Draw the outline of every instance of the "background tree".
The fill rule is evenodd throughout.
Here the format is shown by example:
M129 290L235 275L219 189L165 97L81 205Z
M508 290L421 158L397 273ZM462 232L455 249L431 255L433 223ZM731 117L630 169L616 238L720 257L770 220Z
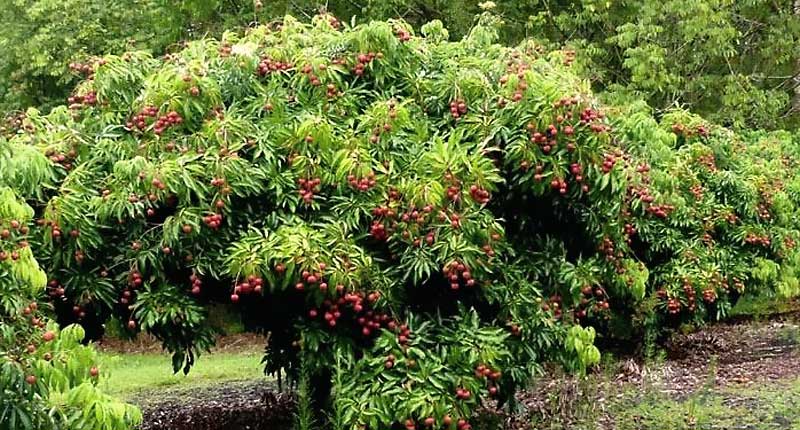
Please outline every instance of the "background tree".
M800 56L800 25L790 0L776 1L759 0L737 1L722 0L566 1L535 0L518 2L498 2L498 11L507 16L516 29L514 36L527 35L549 46L569 46L580 51L586 62L585 74L592 77L595 87L613 96L623 95L630 99L643 98L659 110L679 104L726 126L761 128L794 127L799 114L790 102L795 88L796 63Z
M128 0L9 0L0 9L0 85L0 110L11 111L36 106L46 110L58 103L63 103L83 71L69 67L71 63L82 62L91 56L135 50L142 50L160 55L174 48L182 40L201 36L208 32L217 33L223 28L245 26L256 18L253 2L249 0L206 1Z

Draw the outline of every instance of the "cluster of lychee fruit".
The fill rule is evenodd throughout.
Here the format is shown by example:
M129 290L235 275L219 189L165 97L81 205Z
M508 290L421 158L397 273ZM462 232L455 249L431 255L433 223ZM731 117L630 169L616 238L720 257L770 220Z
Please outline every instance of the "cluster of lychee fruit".
M687 278L683 283L682 287L685 295L687 299L687 308L690 312L694 312L696 308L696 292L693 286Z
M85 75L87 77L91 77L95 72L95 67L92 63L71 62L68 66L71 72ZM105 64L105 60L99 60L104 64Z
M321 85L323 83L318 76L314 74L313 67L309 64L305 64L301 69L301 73L307 76L311 85L316 87ZM321 72L327 69L327 64L320 64L318 68ZM329 93L332 92L335 96L335 87L333 84L329 84Z
M611 132L612 129L610 125L603 123L602 120L604 118L604 114L591 108L586 108L581 112L580 117L581 117L580 122L583 125L589 125L590 130L595 133Z
M356 62L351 71L357 76L362 76L365 72L365 67L370 64L374 59L383 59L383 53L381 52L376 53L372 52L362 53L358 54L356 58Z
M318 192L320 188L321 180L318 176L314 178L298 178L298 185L300 186L299 193L301 197L306 204L311 204L313 201L316 192Z
M165 115L158 117L154 124L153 132L157 135L161 135L167 129L174 126L181 124L183 120L182 116L178 112L174 111L170 111Z
M204 224L213 230L219 229L222 223L223 218L222 214L218 213L207 215L202 218Z
M680 301L676 298L668 298L666 307L669 314L674 315L678 314L680 311L682 306Z
M471 430L471 425L467 421L463 419L459 419L457 422L457 430ZM417 428L414 420L410 418L404 421L404 425L406 430L414 430ZM425 428L432 428L435 424L435 420L433 417L429 417L424 419L422 423ZM452 419L450 415L446 415L443 419L442 423L443 427L447 429L452 425Z
M475 369L475 376L479 379L487 379L488 389L489 395L493 397L497 395L499 391L497 384L502 375L501 371L497 369L493 369L487 365L479 364Z
M369 172L366 177L358 178L352 174L348 175L347 180L350 187L356 190L364 192L369 190L376 185L375 172Z
M139 130L143 130L148 126L147 122L148 118L155 118L158 114L158 108L154 106L145 106L140 112L133 116L131 120L127 122L126 127L131 130L135 128Z
M704 289L702 293L703 299L706 303L713 303L717 300L717 295L716 290L715 290L711 288L707 288L709 289Z
M553 178L550 183L550 185L553 190L557 190L560 194L565 195L568 191L568 186L566 181L562 178Z
M716 172L717 168L714 154L710 153L697 156L697 162L704 166L712 172Z
M474 201L480 204L485 204L489 202L490 198L490 193L486 189L474 184L469 187L470 195Z
M669 204L658 204L652 205L652 204L647 207L646 211L651 214L657 217L662 219L667 218L672 211L674 211L675 207Z
M0 134L9 133L7 134L12 135L19 131L23 127L23 123L27 115L23 112L14 113L8 113L4 116L3 123L0 127Z
M690 192L694 197L697 200L702 200L704 193L704 188L699 184L695 184L690 187Z
M61 165L65 170L71 170L74 161L77 156L77 152L75 149L71 149L65 153L59 153L52 149L47 149L44 154L49 158L51 162Z
M277 60L272 58L268 56L264 56L260 61L257 67L257 75L263 76L275 72L286 71L292 68L293 66L291 63Z
M245 295L253 293L256 294L261 294L263 287L263 278L253 275L249 275L246 279L241 282L237 283L234 287L233 293L230 295L231 302L236 303L240 301L240 295Z
M455 291L459 289L462 281L467 287L472 287L476 285L476 280L474 279L470 270L464 263L454 260L444 265L442 272L445 277L450 283L450 288Z
M610 154L610 153L605 155L601 167L602 172L606 174L612 171L617 161L617 158L615 154Z
M507 84L510 75L516 75L518 80L512 96L512 101L517 102L521 101L524 96L524 92L528 87L525 75L525 71L530 69L530 65L523 61L519 60L519 51L512 51L512 59L507 62L506 70L507 74L500 77L499 83L504 86ZM501 97L498 101L498 107L503 108L506 104L506 100Z
M613 241L607 236L603 238L598 246L598 250L601 254L605 255L606 260L610 261L614 261L617 257L621 257L621 252L616 252L616 247Z
M131 289L125 288L122 292L119 301L120 304L125 305L129 304L129 303L133 298L133 293Z
M637 198L645 203L651 203L656 199L650 194L650 190L646 187L630 186L628 189L628 195Z
M199 295L201 292L202 285L202 281L198 275L194 272L190 275L189 279L192 284L191 289L191 293L194 295Z
M553 315L556 319L561 318L562 314L562 298L558 295L552 295L549 299L542 301L541 309L545 312L550 312L552 309Z
M229 56L232 52L232 48L231 44L227 42L222 42L218 50L220 57L225 58Z
M341 27L341 23L339 19L338 19L334 16L330 14L326 14L324 15L319 15L324 18L325 18L330 26L334 29L338 29Z
M48 282L46 290L48 295L52 298L56 298L63 297L65 293L65 290L61 284L56 279L52 279Z
M142 274L137 270L131 270L128 275L128 284L133 290L141 286L143 282Z
M677 135L682 135L688 137L690 137L694 135L698 135L702 137L707 137L709 133L708 128L703 125L697 125L694 129L681 123L674 123L671 128L672 132Z
M97 95L95 91L90 91L85 94L81 95L77 94L69 97L68 98L69 109L74 110L80 109L85 106L92 106L96 105L97 101Z
M769 236L765 235L760 235L753 233L748 233L745 238L745 243L752 245L770 246L771 242Z
M28 244L24 237L29 232L29 228L17 220L11 220L6 228L0 229L0 243L4 241L15 242L18 249L27 248ZM13 262L20 258L19 252L15 249L9 252L0 249L0 262L4 261L10 258Z
M81 304L77 304L73 306L72 310L73 314L78 320L83 320L86 316L86 308L80 305Z
M459 99L452 100L449 104L450 111L451 115L454 119L459 119L463 115L467 113L468 107L465 101L459 98Z
M395 32L396 37L402 42L408 42L411 38L411 33L408 31L402 28L398 28Z
M766 203L759 203L756 208L757 213L760 218L765 220L769 220L771 219L771 215L769 207L770 206Z
M301 274L302 280L297 282L294 287L298 291L305 291L307 285L311 286L319 283L319 290L325 292L328 288L328 284L322 280L322 276L320 272L315 272L313 273L305 269ZM327 266L325 263L319 263L319 270L323 272ZM283 266L280 263L275 269L278 273L282 273ZM345 286L341 286L342 290Z
M77 264L81 265L84 261L86 256L85 255L84 251L80 249L78 249L74 251L73 256Z

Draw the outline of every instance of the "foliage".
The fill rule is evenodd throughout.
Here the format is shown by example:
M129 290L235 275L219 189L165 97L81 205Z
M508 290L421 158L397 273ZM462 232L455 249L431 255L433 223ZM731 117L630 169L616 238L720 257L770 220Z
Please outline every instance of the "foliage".
M798 50L796 42L800 33L794 2L790 0L775 1L759 0L738 1L720 0L566 1L533 0L524 2L498 2L498 7L516 26L518 35L522 32L540 41L547 47L567 46L578 51L586 74L592 77L596 87L615 97L623 96L628 99L644 98L654 107L665 110L679 104L720 124L742 128L777 128L796 125L800 100L795 96Z
M580 373L599 361L594 337L639 339L646 325L659 330L724 317L737 297L748 290L796 294L799 180L795 174L798 152L794 136L787 133L736 134L683 111L669 111L657 122L645 104L603 107L573 70L571 51L542 52L530 41L511 49L494 43L501 36L496 17L485 13L464 39L451 43L441 22L426 24L418 37L405 21L374 22L353 27L323 14L307 25L288 16L280 23L194 42L163 60L141 53L105 56L92 65L93 77L76 86L71 104L45 115L30 109L15 135L0 143L3 164L21 168L1 179L36 206L31 242L48 271L48 292L63 323L79 322L95 335L107 318L120 318L130 331L148 330L174 353L174 369L187 371L214 337L206 318L208 303L230 300L253 324L270 332L264 363L268 372L309 373L316 400L324 402L330 385L329 422L337 428L444 427L466 430L473 409L489 397L508 403L515 388L527 382L543 360L555 360Z
M92 55L117 54L137 48L155 55L175 52L183 41L205 34L220 35L224 29L242 28L259 23L268 23L287 14L309 18L323 9L349 23L402 17L416 29L433 20L442 20L449 31L443 37L457 40L464 36L482 10L489 9L503 17L505 24L499 31L504 43L516 43L529 36L541 44L542 52L565 47L578 52L580 73L590 77L596 90L602 90L605 97L620 105L643 97L660 112L680 105L725 126L775 129L796 126L800 104L797 86L800 29L791 0L699 0L644 1L542 0L483 2L479 0L412 0L366 1L274 0L265 4L260 0L197 1L129 0L15 0L0 12L0 57L7 59L0 69L0 112L34 106L46 111L66 99L72 84L85 73Z
M38 266L27 243L27 224L33 214L32 210L20 202L10 189L3 187L0 191L0 259L0 394L0 429L94 429L119 430L128 429L141 418L137 410L102 393L96 388L99 372L94 351L89 347L80 344L84 337L84 330L78 325L71 325L59 331L56 323L49 320L35 298L46 282L45 274Z
M174 2L159 0L11 0L4 3L0 16L0 55L4 60L0 68L0 111L11 111L34 106L47 109L66 100L71 87L88 72L82 68L91 56L137 49L162 54L169 51L182 39L229 26L244 26L256 16L252 1L236 0L223 1L214 0Z

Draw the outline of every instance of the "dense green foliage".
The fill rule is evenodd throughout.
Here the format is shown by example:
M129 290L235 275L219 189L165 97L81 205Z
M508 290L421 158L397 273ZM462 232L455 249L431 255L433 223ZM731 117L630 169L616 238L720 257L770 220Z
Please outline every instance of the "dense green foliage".
M91 348L80 344L84 337L84 330L78 325L72 325L60 331L37 301L46 283L46 275L39 267L27 242L30 222L33 215L31 208L21 203L11 189L0 186L0 429L46 429L127 430L140 419L139 412L131 406L122 403L99 392L96 387L99 371L95 354Z
M483 2L476 0L417 0L363 1L278 0L269 2L245 0L210 1L118 0L12 0L0 12L0 106L0 112L35 106L46 109L64 101L81 71L69 68L70 63L85 63L92 55L117 54L132 49L143 49L155 55L176 51L182 41L207 34L220 35L223 29L241 28L256 23L267 23L286 14L310 18L323 7L346 23L402 17L416 28L433 19L442 19L452 39L461 39L483 8L490 8L505 20L500 39L509 45L529 36L541 44L544 51L566 47L578 51L582 73L591 77L595 90L602 90L610 101L621 102L643 98L659 111L680 105L725 126L776 129L796 126L800 97L795 95L800 54L800 23L793 11L793 0L673 0L669 1L651 0L539 0Z
M543 0L538 7L517 9L519 2L509 2L509 10L517 14L531 12L529 35L548 44L572 46L585 57L586 71L595 82L595 86L615 95L626 93L643 98L656 108L663 109L678 103L725 126L764 128L795 126L800 105L792 106L790 102L797 84L800 30L800 21L794 10L794 1L749 0L745 1L730 0L560 1Z
M387 426L467 428L471 410L488 397L504 401L534 374L543 360L555 360L580 373L600 359L594 338L635 338L679 325L724 317L735 299L747 290L798 295L798 148L789 133L738 135L682 111L670 111L657 123L644 103L603 108L572 68L582 60L569 51L543 53L530 41L512 49L495 44L499 36L496 17L486 14L461 42L450 42L440 21L424 25L420 37L402 20L350 27L326 14L305 25L292 18L239 35L227 32L221 41L200 40L161 60L140 52L102 58L91 65L92 77L75 88L69 108L60 106L45 116L30 109L13 135L0 142L0 184L12 187L36 208L30 241L49 276L48 289L62 323L79 322L93 333L110 317L122 319L130 331L149 330L174 352L174 368L188 370L197 354L213 342L204 304L228 300L271 334L265 359L267 370L309 375L332 386L329 421L336 428L383 428ZM326 384L314 383L321 398Z

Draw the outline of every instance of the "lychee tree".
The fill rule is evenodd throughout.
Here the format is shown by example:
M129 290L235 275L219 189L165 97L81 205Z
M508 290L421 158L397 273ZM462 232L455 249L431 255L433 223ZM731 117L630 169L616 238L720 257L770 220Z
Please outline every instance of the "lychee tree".
M96 387L100 374L95 353L90 347L81 345L85 331L77 324L59 330L58 325L48 317L48 305L38 301L46 282L46 275L39 267L27 242L28 224L33 216L32 209L20 201L11 189L0 186L0 253L7 256L0 264L0 427L12 429L91 429L120 430L129 429L141 419L138 410L100 392Z
M270 332L264 361L268 372L311 376L317 400L334 428L468 428L472 412L489 398L508 403L515 388L527 382L543 361L554 360L579 373L600 360L594 337L637 337L645 330L722 317L746 285L796 295L795 147L791 135L738 136L683 112L670 113L660 125L642 105L602 108L592 96L588 83L571 72L572 52L543 53L531 42L512 48L496 45L497 20L487 13L462 41L449 42L441 22L427 23L418 36L401 20L350 27L325 14L306 24L289 17L276 24L188 44L184 50L157 60L141 52L97 59L92 73L63 106L44 116L29 110L15 135L0 143L0 178L36 206L31 242L48 271L48 294L62 323L80 322L94 336L108 318L119 318L131 333L148 330L174 354L174 369L188 371L198 354L212 344L214 332L206 321L206 304L217 301L231 302L256 327Z

